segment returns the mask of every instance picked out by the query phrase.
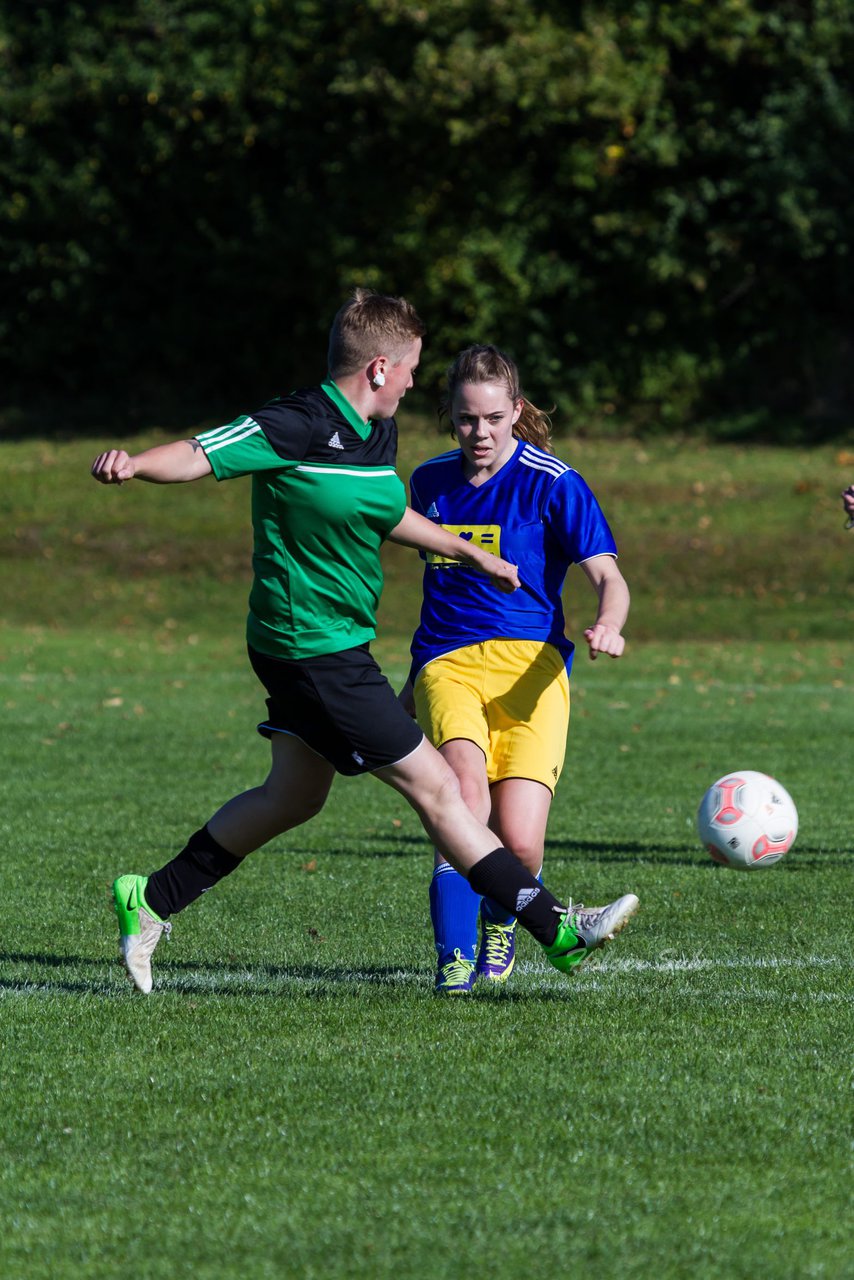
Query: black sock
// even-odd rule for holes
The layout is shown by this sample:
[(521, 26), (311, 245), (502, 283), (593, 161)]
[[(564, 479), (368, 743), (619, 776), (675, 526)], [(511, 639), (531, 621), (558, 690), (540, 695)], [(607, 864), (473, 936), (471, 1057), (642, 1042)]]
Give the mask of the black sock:
[(185, 848), (169, 863), (149, 877), (145, 890), (145, 898), (152, 910), (162, 919), (181, 910), (237, 868), (243, 860), (224, 849), (210, 834), (206, 826), (191, 836)]
[(526, 930), (541, 944), (548, 945), (554, 942), (560, 917), (555, 908), (563, 909), (558, 902), (507, 848), (499, 847), (477, 863), (470, 871), (468, 877), (469, 883), (477, 894), (495, 899), (505, 910), (513, 913)]

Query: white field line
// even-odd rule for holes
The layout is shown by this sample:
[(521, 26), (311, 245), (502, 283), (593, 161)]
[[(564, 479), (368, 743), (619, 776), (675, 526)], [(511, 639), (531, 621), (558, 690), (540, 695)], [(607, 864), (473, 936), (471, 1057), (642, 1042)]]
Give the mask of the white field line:
[[(774, 971), (848, 970), (852, 964), (839, 958), (815, 956), (717, 959), (685, 956), (648, 961), (610, 957), (589, 964), (568, 979), (540, 962), (522, 962), (516, 972), (525, 977), (519, 994), (532, 994), (540, 991), (601, 989), (613, 979), (649, 974), (684, 974), (720, 971), (749, 974)], [(310, 974), (285, 969), (184, 970), (177, 974), (167, 967), (155, 975), (155, 993), (183, 993), (245, 990), (247, 995), (330, 986), (414, 987), (429, 990), (432, 986), (432, 972), (426, 968), (385, 971), (331, 969)], [(84, 983), (76, 980), (73, 988), (59, 979), (55, 982), (23, 981), (0, 988), (0, 998), (33, 995), (104, 995), (106, 986), (111, 988), (119, 966), (110, 966), (87, 994)], [(814, 992), (787, 993), (751, 986), (712, 996), (716, 999), (762, 998), (789, 1001), (854, 1003), (854, 995), (843, 992)], [(696, 998), (696, 989), (687, 984), (682, 990), (687, 997)], [(626, 995), (632, 994), (631, 982), (625, 986)]]
[[(720, 969), (749, 969), (762, 970), (815, 968), (854, 967), (854, 963), (843, 961), (841, 957), (802, 956), (782, 957), (764, 957), (737, 956), (726, 958), (696, 957), (665, 955), (654, 961), (615, 957), (609, 954), (600, 961), (592, 960), (595, 971), (636, 972), (693, 972)], [(594, 972), (589, 963), (584, 972)], [(520, 968), (524, 972), (528, 964), (521, 964)], [(541, 966), (534, 964), (532, 968), (536, 971)]]

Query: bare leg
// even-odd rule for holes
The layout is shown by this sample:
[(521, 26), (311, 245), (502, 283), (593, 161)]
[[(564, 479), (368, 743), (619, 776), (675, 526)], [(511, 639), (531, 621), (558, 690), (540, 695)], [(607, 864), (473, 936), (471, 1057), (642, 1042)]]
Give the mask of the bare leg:
[(465, 874), (477, 863), (500, 846), (500, 841), (470, 810), (464, 800), (456, 775), (437, 750), (425, 740), (405, 760), (395, 765), (376, 770), (376, 776), (399, 791), (418, 813), (427, 833), (437, 850), (458, 870)]
[(242, 858), (282, 832), (307, 821), (323, 807), (334, 775), (333, 768), (296, 738), (277, 734), (272, 741), (272, 768), (264, 784), (233, 798), (214, 815), (206, 826), (192, 835), (182, 852), (149, 877), (121, 876), (114, 885), (114, 895), (119, 912), (121, 945), (126, 968), (138, 989), (146, 994), (152, 989), (151, 956), (162, 934), (171, 928), (167, 917), (182, 910), (240, 866)]
[(494, 784), (491, 790), (492, 802), (490, 825), (505, 846), (511, 848), (517, 857), (536, 877), (543, 866), (545, 836), (552, 798), (549, 788), (533, 780), (518, 778), (509, 778)]
[[(467, 739), (454, 739), (439, 747), (440, 753), (450, 766), (457, 778), (463, 800), (469, 809), (483, 825), (489, 825), (491, 806), (490, 790), (486, 773), (486, 763), (482, 750), (473, 742)], [(437, 849), (434, 857), (437, 864), (447, 861)]]
[[(473, 966), (478, 942), (478, 922), (481, 900), (463, 875), (459, 874), (437, 850), (435, 854), (435, 868), (429, 883), (430, 915), (438, 964), (436, 990), (456, 994), (470, 992), (475, 980)], [(440, 753), (454, 771), (459, 783), (463, 800), (470, 811), (486, 826), (489, 822), (491, 799), (483, 750), (470, 739), (461, 738), (449, 741), (439, 748)]]
[(220, 808), (208, 822), (208, 830), (217, 842), (236, 857), (244, 857), (280, 834), (305, 822), (320, 812), (327, 798), (334, 776), (334, 768), (297, 738), (286, 734), (276, 733), (271, 740), (272, 762), (270, 773), (264, 783), (233, 798)]
[[(439, 748), (440, 753), (452, 768), (459, 782), (462, 798), (470, 810), (481, 823), (488, 826), (534, 875), (538, 875), (543, 865), (545, 836), (552, 797), (550, 790), (541, 783), (529, 779), (517, 778), (506, 779), (490, 786), (487, 779), (484, 755), (480, 748), (469, 739), (453, 739)], [(437, 853), (437, 861), (445, 861), (441, 854)]]
[(562, 910), (561, 904), (499, 840), (497, 836), (480, 822), (465, 804), (455, 774), (437, 750), (425, 739), (415, 751), (399, 764), (375, 771), (378, 777), (402, 793), (416, 811), (435, 846), (454, 867), (467, 878), (476, 894), (494, 899), (545, 946), (551, 945), (557, 933), (557, 917)]

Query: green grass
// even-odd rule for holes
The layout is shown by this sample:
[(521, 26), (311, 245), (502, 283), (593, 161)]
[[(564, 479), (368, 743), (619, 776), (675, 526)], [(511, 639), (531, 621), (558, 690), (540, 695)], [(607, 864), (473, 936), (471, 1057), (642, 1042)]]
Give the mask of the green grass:
[[(431, 860), (414, 815), (376, 781), (338, 779), (322, 816), (254, 856), (240, 872), (176, 920), (173, 943), (157, 950), (155, 995), (133, 996), (116, 964), (108, 885), (117, 872), (157, 867), (222, 800), (264, 773), (267, 747), (253, 732), (261, 701), (243, 654), (245, 489), (238, 485), (103, 492), (84, 477), (98, 443), (5, 447), (3, 582), (9, 586), (0, 668), (0, 827), (2, 880), (0, 1274), (14, 1278), (210, 1277), (453, 1277), (485, 1270), (500, 1278), (568, 1268), (634, 1277), (842, 1277), (850, 1274), (852, 980), (847, 915), (854, 861), (850, 843), (850, 553), (835, 494), (846, 478), (832, 454), (743, 450), (684, 454), (676, 448), (585, 445), (577, 462), (613, 517), (636, 602), (630, 647), (621, 663), (577, 659), (568, 760), (550, 828), (546, 882), (590, 902), (635, 890), (643, 908), (631, 931), (569, 981), (548, 968), (526, 938), (511, 988), (454, 1003), (433, 998), (426, 892)], [(775, 869), (744, 875), (716, 867), (699, 846), (692, 823), (704, 786), (737, 765), (778, 775), (798, 803), (801, 829), (794, 851)], [(402, 678), (409, 627), (417, 613), (417, 566), (406, 553), (392, 556), (379, 657)], [(725, 552), (691, 546), (704, 500)], [(736, 456), (751, 481), (741, 502), (722, 493)]]
[[(634, 639), (844, 639), (850, 635), (852, 534), (846, 535), (839, 493), (854, 475), (854, 453), (830, 448), (778, 450), (664, 441), (644, 444), (558, 440), (557, 451), (589, 480), (614, 526), (624, 571), (634, 595), (629, 636)], [(19, 625), (67, 623), (185, 641), (194, 634), (229, 635), (243, 624), (251, 537), (248, 522), (248, 480), (218, 485), (211, 479), (184, 488), (178, 497), (172, 488), (139, 484), (105, 490), (86, 476), (93, 456), (114, 441), (103, 440), (0, 445), (0, 460), (7, 480), (0, 498), (0, 561), (4, 569), (5, 621)], [(389, 546), (382, 632), (387, 651), (405, 652), (418, 609), (412, 552)], [(401, 439), (401, 471), (406, 474), (416, 462), (449, 446), (447, 437), (405, 419)], [(589, 587), (578, 569), (570, 571), (570, 593), (582, 601), (579, 622), (589, 614)], [(152, 434), (134, 443), (136, 449), (169, 437)]]

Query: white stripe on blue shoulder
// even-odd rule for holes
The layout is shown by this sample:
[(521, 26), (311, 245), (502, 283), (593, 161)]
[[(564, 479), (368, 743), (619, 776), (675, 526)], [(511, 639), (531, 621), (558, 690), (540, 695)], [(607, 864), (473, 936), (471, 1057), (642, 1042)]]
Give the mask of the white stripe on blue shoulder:
[(530, 468), (548, 472), (557, 477), (573, 469), (554, 456), (527, 443), (520, 454), (520, 462)]

